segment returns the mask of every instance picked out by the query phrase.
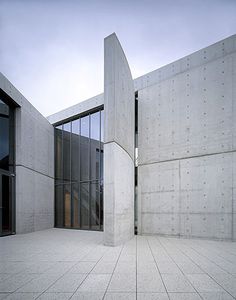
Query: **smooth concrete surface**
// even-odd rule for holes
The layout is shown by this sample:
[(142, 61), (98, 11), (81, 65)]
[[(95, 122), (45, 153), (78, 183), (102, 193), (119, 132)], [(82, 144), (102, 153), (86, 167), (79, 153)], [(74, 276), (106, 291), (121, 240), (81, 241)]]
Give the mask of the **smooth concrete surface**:
[(0, 89), (7, 95), (8, 95), (17, 106), (15, 110), (15, 171), (16, 175), (15, 179), (16, 185), (16, 233), (22, 233), (54, 227), (54, 130), (52, 125), (31, 105), (9, 81), (0, 73)]
[(72, 106), (65, 109), (49, 116), (47, 117), (48, 121), (52, 124), (55, 124), (61, 121), (67, 120), (82, 114), (86, 112), (88, 112), (96, 108), (101, 107), (104, 103), (104, 94), (100, 94), (96, 96), (91, 98)]
[(128, 152), (131, 158), (134, 159), (134, 135), (135, 115), (134, 86), (132, 77), (127, 60), (119, 42), (115, 34), (113, 34), (104, 39), (104, 100), (105, 114), (104, 123), (105, 131), (104, 136), (105, 142), (117, 142), (124, 150)]
[(233, 153), (213, 155), (184, 159), (139, 166), (139, 194), (140, 204), (139, 217), (141, 221), (139, 225), (140, 234), (163, 234), (178, 235), (188, 237), (199, 237), (219, 239), (232, 239), (234, 234), (232, 208), (234, 204), (232, 184), (233, 180), (233, 174), (235, 167), (232, 163), (233, 161)]
[[(135, 79), (134, 78), (134, 82), (135, 90), (141, 90), (149, 86), (154, 85), (161, 82), (169, 79), (174, 76), (205, 64), (227, 55), (234, 53), (236, 50), (236, 34), (235, 34), (206, 47), (195, 52), (182, 58), (167, 65), (150, 72)], [(235, 61), (233, 63), (235, 66)]]
[(138, 189), (139, 233), (179, 235), (189, 237), (196, 237), (227, 239), (235, 239), (235, 166), (235, 157), (236, 145), (235, 141), (236, 113), (235, 97), (236, 93), (236, 35), (201, 50), (145, 76), (148, 81), (138, 84), (138, 133), (138, 164), (139, 184)]
[(105, 180), (104, 197), (104, 209), (105, 207), (104, 224), (105, 231), (104, 238), (104, 244), (114, 246), (128, 240), (134, 235), (134, 201), (133, 203), (134, 196), (134, 171), (133, 162), (127, 153), (120, 146), (113, 142), (104, 145), (104, 176)]
[(104, 39), (104, 165), (104, 241), (106, 245), (115, 246), (131, 238), (134, 233), (134, 147), (135, 105), (133, 80), (126, 57), (120, 44), (115, 34), (113, 34)]
[(42, 299), (52, 300), (81, 299), (97, 300), (120, 299), (140, 300), (147, 299), (170, 300), (229, 300), (236, 299), (236, 243), (229, 242), (160, 237), (156, 236), (137, 236), (117, 247), (107, 247), (103, 245), (103, 233), (62, 229), (51, 229), (27, 234), (11, 236), (1, 238), (0, 249), (0, 299), (15, 299), (19, 300)]

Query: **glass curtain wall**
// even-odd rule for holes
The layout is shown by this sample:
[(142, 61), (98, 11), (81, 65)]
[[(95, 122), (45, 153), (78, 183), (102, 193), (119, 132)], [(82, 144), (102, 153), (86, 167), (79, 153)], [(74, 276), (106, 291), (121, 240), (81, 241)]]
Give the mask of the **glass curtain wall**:
[(55, 227), (61, 227), (94, 230), (103, 230), (103, 130), (103, 116), (104, 112), (102, 109), (87, 115), (55, 127)]

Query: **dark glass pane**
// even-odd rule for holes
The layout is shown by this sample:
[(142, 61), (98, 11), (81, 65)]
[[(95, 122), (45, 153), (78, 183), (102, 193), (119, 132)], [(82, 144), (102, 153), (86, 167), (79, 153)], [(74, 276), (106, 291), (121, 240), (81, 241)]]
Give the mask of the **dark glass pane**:
[(104, 142), (104, 110), (102, 110), (101, 113), (101, 141)]
[(89, 229), (89, 184), (87, 183), (83, 183), (80, 185), (81, 191), (81, 228), (85, 229)]
[(91, 153), (90, 172), (90, 179), (94, 180), (95, 179), (99, 179), (100, 160), (100, 142), (95, 140), (91, 140), (90, 144), (91, 150), (90, 149)]
[(64, 217), (65, 218), (64, 221), (65, 227), (71, 227), (71, 190), (70, 192), (71, 187), (70, 184), (66, 184), (65, 186), (64, 184), (64, 208), (65, 212)]
[(100, 229), (103, 230), (103, 182), (101, 179), (100, 186)]
[(91, 129), (90, 151), (91, 155), (90, 170), (90, 180), (99, 179), (100, 159), (100, 112), (96, 112), (98, 113), (91, 114), (91, 121), (90, 119)]
[(97, 112), (90, 115), (90, 122), (91, 126), (90, 133), (90, 138), (96, 140), (100, 141), (100, 112)]
[[(102, 183), (103, 173), (103, 159), (103, 143), (99, 140), (104, 137), (101, 131), (101, 122), (103, 122), (103, 113), (97, 112), (92, 114), (65, 124), (61, 127), (57, 127), (55, 131), (56, 141), (56, 205), (56, 224), (61, 226), (85, 229), (101, 230), (103, 226), (103, 187)], [(64, 181), (63, 187), (57, 184), (63, 181)], [(62, 178), (59, 177), (62, 173)]]
[(76, 184), (72, 184), (72, 198), (73, 216), (73, 225), (72, 223), (73, 228), (80, 228), (80, 206), (79, 189), (79, 184), (75, 183)]
[(62, 126), (59, 126), (55, 128), (55, 175), (56, 179), (58, 179), (62, 180), (63, 178), (63, 165), (62, 148)]
[(71, 154), (72, 158), (71, 167), (72, 168), (71, 171), (72, 181), (79, 181), (80, 167), (79, 159), (80, 155), (80, 119), (79, 119), (72, 122), (72, 126), (71, 145)]
[(71, 122), (70, 122), (63, 125), (63, 180), (66, 181), (70, 181), (70, 142), (71, 132), (70, 134), (71, 128)]
[(89, 137), (89, 116), (84, 116), (86, 117), (81, 118), (81, 135), (85, 137)]
[(103, 162), (104, 160), (104, 156), (103, 143), (101, 143), (101, 149), (100, 156), (101, 160), (100, 175), (100, 179), (103, 180), (103, 176), (104, 170), (103, 172), (104, 168)]
[(2, 213), (2, 224), (0, 224), (0, 229), (2, 226), (2, 233), (5, 234), (6, 234), (12, 231), (11, 212), (12, 214), (11, 203), (11, 197), (10, 192), (11, 186), (10, 181), (13, 179), (8, 176), (2, 175), (1, 177), (0, 175), (0, 180), (2, 180), (2, 191), (0, 191), (2, 195), (0, 195), (1, 197), (1, 202), (2, 200), (1, 206), (0, 213)]
[(64, 220), (63, 214), (64, 208), (63, 189), (63, 185), (56, 185), (55, 188), (55, 226), (58, 227), (63, 227), (64, 225), (63, 218)]
[(91, 183), (90, 186), (90, 191), (91, 215), (91, 229), (98, 230), (99, 230), (100, 226), (100, 187), (98, 182), (94, 183)]
[(69, 132), (71, 132), (71, 122), (70, 122), (63, 124), (63, 130)]
[(8, 117), (2, 116), (0, 114), (0, 168), (7, 170), (8, 170), (9, 160), (9, 119)]

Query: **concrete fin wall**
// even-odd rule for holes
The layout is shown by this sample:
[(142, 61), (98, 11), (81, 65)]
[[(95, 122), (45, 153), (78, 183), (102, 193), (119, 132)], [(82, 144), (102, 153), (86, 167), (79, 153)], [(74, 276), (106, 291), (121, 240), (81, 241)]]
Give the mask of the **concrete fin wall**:
[(15, 110), (15, 162), (16, 184), (16, 233), (23, 233), (50, 228), (54, 227), (54, 131), (53, 127), (22, 95), (0, 72), (0, 88), (19, 106)]
[(125, 56), (121, 46), (115, 34), (112, 34), (105, 39), (104, 46), (104, 104), (105, 130), (104, 134), (105, 138), (104, 151), (104, 244), (115, 246), (131, 238), (134, 233), (134, 129), (135, 108), (134, 97), (134, 89), (132, 76)]

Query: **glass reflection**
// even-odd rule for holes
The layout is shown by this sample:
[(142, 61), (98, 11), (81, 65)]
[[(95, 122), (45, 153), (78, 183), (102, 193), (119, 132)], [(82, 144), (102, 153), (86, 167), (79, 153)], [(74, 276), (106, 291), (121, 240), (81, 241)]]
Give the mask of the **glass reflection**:
[(70, 186), (71, 185), (67, 184), (65, 185), (64, 186), (64, 201), (65, 217), (65, 227), (71, 227), (71, 195)]
[(68, 123), (63, 125), (63, 180), (66, 181), (70, 181), (70, 159), (71, 161), (70, 154), (70, 143), (71, 135), (70, 131), (71, 127), (71, 123), (70, 122)]
[(102, 230), (103, 226), (103, 190), (102, 186), (103, 174), (103, 111), (99, 111), (55, 127), (55, 175), (56, 179), (55, 194), (55, 225), (58, 227), (68, 227), (97, 230)]
[(83, 183), (80, 185), (81, 191), (81, 228), (85, 229), (89, 229), (89, 184), (87, 183)]
[(61, 180), (63, 179), (63, 165), (62, 148), (62, 141), (63, 143), (62, 134), (62, 126), (57, 126), (55, 129), (55, 151), (56, 149), (55, 158), (55, 178)]
[(72, 182), (80, 181), (79, 180), (80, 176), (80, 119), (72, 121), (72, 125), (71, 144), (71, 168), (71, 178)]

